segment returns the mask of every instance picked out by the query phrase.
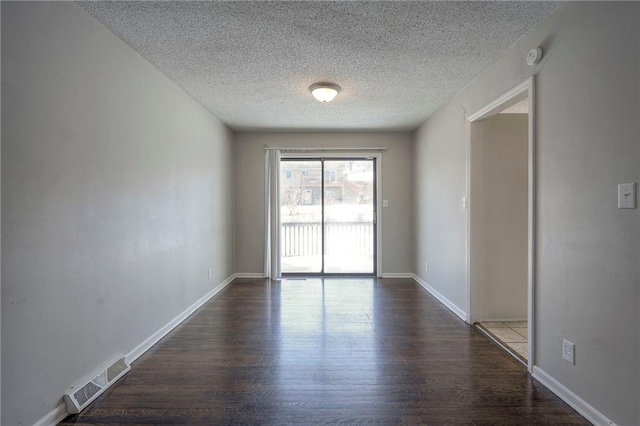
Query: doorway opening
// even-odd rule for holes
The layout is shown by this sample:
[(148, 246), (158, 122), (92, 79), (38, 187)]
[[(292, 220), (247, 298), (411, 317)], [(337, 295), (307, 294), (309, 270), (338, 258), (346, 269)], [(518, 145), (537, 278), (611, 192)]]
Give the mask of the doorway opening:
[(377, 195), (376, 158), (336, 157), (298, 158), (281, 158), (280, 165), (280, 261), (282, 276), (303, 275), (375, 275), (377, 270), (376, 254), (377, 224), (376, 216)]
[(534, 194), (533, 79), (529, 79), (475, 113), (468, 116), (468, 195), (469, 199), (467, 255), (468, 263), (468, 321), (523, 363), (531, 370), (533, 366), (534, 328), (533, 292), (534, 288)]

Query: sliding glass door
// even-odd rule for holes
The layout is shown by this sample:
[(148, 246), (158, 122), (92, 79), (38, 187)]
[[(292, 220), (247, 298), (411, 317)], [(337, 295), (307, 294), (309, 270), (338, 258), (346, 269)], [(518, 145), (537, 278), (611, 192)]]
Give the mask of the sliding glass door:
[(294, 158), (281, 160), (280, 174), (281, 269), (283, 274), (375, 274), (376, 224), (375, 218), (376, 192), (375, 159), (361, 158)]
[(281, 272), (286, 273), (323, 273), (323, 245), (322, 218), (323, 214), (322, 179), (322, 160), (281, 160), (280, 175), (281, 186), (280, 190), (281, 256)]

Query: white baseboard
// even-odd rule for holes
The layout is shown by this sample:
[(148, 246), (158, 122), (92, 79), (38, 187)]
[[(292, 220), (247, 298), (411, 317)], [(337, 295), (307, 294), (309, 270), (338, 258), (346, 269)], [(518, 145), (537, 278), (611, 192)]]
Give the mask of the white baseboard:
[[(235, 273), (225, 280), (208, 293), (203, 296), (163, 327), (137, 346), (125, 356), (126, 360), (130, 364), (137, 359), (171, 331), (203, 305), (209, 301), (212, 297), (219, 293), (235, 279)], [(67, 411), (67, 406), (64, 401), (33, 425), (38, 426), (52, 426), (56, 425), (69, 415)]]
[(34, 426), (55, 426), (67, 417), (68, 413), (66, 409), (66, 403), (62, 402), (45, 416), (35, 423), (34, 422)]
[(412, 278), (427, 291), (437, 299), (443, 304), (450, 310), (465, 322), (467, 321), (467, 315), (465, 311), (461, 309), (439, 292), (418, 276), (412, 273)]
[(163, 327), (140, 344), (126, 355), (125, 356), (127, 363), (131, 364), (160, 340), (192, 314), (199, 308), (227, 286), (236, 278), (236, 274), (233, 274), (202, 297), (180, 314), (173, 319)]
[(267, 278), (264, 273), (237, 273), (233, 276), (236, 278), (259, 279), (262, 279)]
[[(224, 289), (236, 278), (264, 278), (264, 274), (258, 273), (238, 273), (232, 275), (201, 298), (179, 315), (127, 354), (126, 357), (128, 364), (133, 362), (214, 296)], [(538, 367), (534, 365), (532, 376), (594, 425), (611, 426), (616, 426), (614, 422), (609, 419), (551, 376)], [(450, 310), (464, 321), (466, 321), (466, 313), (450, 301), (444, 296), (415, 274), (405, 273), (393, 273), (389, 274), (383, 274), (383, 278), (412, 278), (427, 291), (442, 303)], [(34, 426), (55, 426), (67, 417), (66, 404), (63, 402), (34, 424)]]
[(538, 367), (534, 365), (532, 376), (580, 414), (593, 424), (600, 426), (615, 426), (615, 423), (609, 419), (570, 390), (563, 385), (547, 373)]
[(413, 273), (382, 273), (380, 278), (404, 278), (411, 279), (415, 276), (414, 275)]
[[(125, 356), (126, 360), (130, 364), (134, 361), (177, 326), (192, 314), (199, 308), (231, 283), (236, 277), (235, 273), (229, 277), (197, 301), (159, 330), (140, 344)], [(34, 424), (36, 426), (52, 426), (56, 425), (67, 417), (68, 413), (66, 409), (66, 404), (63, 402)]]

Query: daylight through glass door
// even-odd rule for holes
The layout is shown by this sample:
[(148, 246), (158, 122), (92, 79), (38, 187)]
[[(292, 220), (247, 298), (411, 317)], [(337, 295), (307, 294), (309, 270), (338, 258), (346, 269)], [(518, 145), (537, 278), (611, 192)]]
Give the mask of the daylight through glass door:
[(322, 159), (282, 159), (281, 164), (280, 212), (281, 226), (281, 269), (283, 274), (375, 274), (375, 240), (376, 236), (375, 211), (376, 184), (375, 179), (375, 159), (326, 158)]

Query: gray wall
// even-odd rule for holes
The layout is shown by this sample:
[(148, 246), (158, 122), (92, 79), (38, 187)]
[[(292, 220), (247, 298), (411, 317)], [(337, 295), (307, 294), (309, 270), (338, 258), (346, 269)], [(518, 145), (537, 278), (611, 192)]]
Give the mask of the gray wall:
[(235, 214), (236, 223), (235, 254), (235, 271), (239, 273), (264, 273), (264, 166), (265, 162), (264, 145), (279, 147), (378, 147), (385, 146), (389, 149), (383, 153), (381, 174), (382, 198), (389, 200), (389, 207), (383, 209), (381, 234), (382, 242), (382, 273), (412, 273), (413, 258), (412, 221), (412, 179), (411, 168), (412, 134), (407, 132), (385, 133), (237, 133), (235, 141), (236, 145), (236, 160), (235, 167), (236, 185)]
[[(414, 186), (414, 209), (415, 273), (447, 298), (462, 311), (466, 311), (466, 211), (462, 207), (462, 198), (466, 196), (466, 129), (464, 119), (464, 111), (459, 105), (447, 104), (440, 110), (424, 125), (416, 131), (413, 160)], [(426, 273), (425, 262), (429, 262), (429, 271)]]
[[(127, 353), (232, 274), (232, 133), (218, 120), (73, 2), (2, 3), (2, 371), (2, 425), (31, 424), (54, 409), (70, 386), (116, 354)], [(213, 269), (213, 278), (208, 281), (208, 267)]]
[(469, 198), (471, 221), (471, 278), (472, 282), (470, 298), (474, 321), (527, 319), (528, 192), (528, 114), (499, 114), (493, 117), (472, 124), (470, 152), (471, 163), (470, 170), (471, 189)]
[[(416, 234), (416, 271), (425, 280), (459, 307), (465, 308), (465, 256), (466, 222), (459, 200), (465, 193), (465, 111), (473, 112), (531, 75), (536, 74), (537, 189), (536, 274), (536, 365), (617, 424), (640, 424), (638, 397), (640, 393), (640, 308), (639, 269), (640, 247), (639, 210), (617, 210), (617, 183), (638, 182), (640, 176), (639, 155), (640, 3), (585, 2), (567, 4), (548, 21), (527, 35), (417, 130), (414, 160), (414, 183)], [(561, 346), (563, 337), (576, 343), (576, 366), (562, 360)], [(524, 63), (526, 52), (540, 44), (546, 53), (541, 63), (532, 68)], [(422, 272), (425, 259), (435, 263), (429, 273)]]
[[(0, 364), (0, 419), (2, 418), (1, 402), (2, 398), (2, 389), (1, 382), (2, 384), (1, 376), (1, 372), (2, 368)], [(0, 293), (0, 333), (1, 331), (1, 317), (2, 319), (1, 310), (2, 305), (1, 300), (1, 290)], [(1, 131), (0, 133), (0, 177), (1, 175)], [(1, 76), (1, 54), (0, 57), (0, 82), (2, 81)], [(1, 276), (1, 249), (0, 251), (0, 278)], [(2, 8), (0, 6), (0, 24), (1, 22), (1, 18), (2, 14), (1, 12)], [(0, 199), (0, 218), (1, 216), (1, 210), (2, 212), (1, 205), (1, 196)], [(0, 340), (0, 354), (2, 353), (1, 346), (1, 337)], [(0, 129), (2, 128), (1, 123), (1, 112), (0, 115)], [(0, 221), (0, 236), (1, 234), (1, 219)], [(0, 30), (0, 46), (1, 44), (1, 32)], [(0, 359), (0, 363), (1, 365), (1, 357)], [(1, 23), (0, 26), (1, 29)], [(0, 108), (1, 111), (1, 105)]]

